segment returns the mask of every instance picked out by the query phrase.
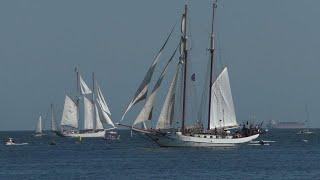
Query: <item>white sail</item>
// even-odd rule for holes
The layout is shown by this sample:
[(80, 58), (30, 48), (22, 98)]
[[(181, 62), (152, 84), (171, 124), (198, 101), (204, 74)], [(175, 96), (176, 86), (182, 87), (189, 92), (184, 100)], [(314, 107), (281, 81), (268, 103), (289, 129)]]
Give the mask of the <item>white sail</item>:
[(234, 107), (229, 78), (227, 67), (225, 67), (216, 80), (212, 85), (211, 106), (210, 129), (228, 127), (234, 127), (238, 125), (236, 119), (235, 111)]
[(70, 97), (66, 95), (65, 100), (63, 112), (62, 116), (61, 125), (64, 126), (70, 126), (76, 128), (78, 128), (78, 119), (77, 106), (74, 102)]
[(98, 89), (97, 87), (97, 101), (101, 102), (99, 103), (103, 105), (102, 107), (104, 111), (108, 113), (110, 116), (111, 114), (111, 113), (107, 104), (107, 102), (106, 102), (104, 97), (99, 86), (97, 84)]
[(108, 124), (112, 126), (112, 127), (116, 127), (115, 126), (107, 112), (103, 110), (103, 108), (101, 102), (97, 101), (100, 108), (100, 114), (101, 112), (100, 117), (101, 122), (103, 122)]
[(91, 94), (93, 92), (91, 90), (85, 82), (81, 76), (82, 75), (79, 75), (80, 85), (81, 94), (83, 95), (87, 94)]
[(37, 123), (36, 130), (35, 132), (38, 133), (42, 133), (42, 117), (40, 116)]
[(94, 129), (94, 112), (95, 114), (94, 110), (94, 106), (93, 103), (89, 99), (84, 96), (84, 129)]
[(174, 26), (171, 31), (166, 40), (160, 49), (157, 55), (156, 55), (152, 64), (148, 70), (144, 78), (136, 92), (133, 99), (131, 100), (122, 116), (121, 120), (123, 120), (126, 114), (132, 107), (132, 106), (141, 101), (147, 98), (148, 87), (155, 69), (159, 59), (164, 49), (172, 34), (174, 30), (175, 26)]
[(174, 76), (169, 88), (168, 92), (166, 97), (161, 111), (159, 117), (156, 127), (156, 129), (167, 129), (171, 127), (172, 117), (173, 110), (174, 106), (176, 84), (178, 75), (178, 66)]
[(167, 71), (169, 63), (171, 62), (179, 46), (175, 49), (175, 50), (165, 66), (161, 74), (152, 91), (152, 92), (149, 97), (148, 97), (144, 106), (137, 117), (133, 124), (133, 126), (139, 123), (141, 123), (147, 120), (150, 120), (152, 111), (156, 97), (158, 91), (161, 85), (163, 79)]
[(100, 119), (99, 112), (97, 107), (95, 103), (95, 110), (96, 124), (96, 128), (94, 128), (99, 130), (100, 129), (104, 129), (103, 125)]

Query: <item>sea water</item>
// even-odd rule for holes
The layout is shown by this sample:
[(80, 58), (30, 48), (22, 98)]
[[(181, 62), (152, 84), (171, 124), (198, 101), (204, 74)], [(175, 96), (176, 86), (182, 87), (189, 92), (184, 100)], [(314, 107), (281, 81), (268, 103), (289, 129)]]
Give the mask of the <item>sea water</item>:
[[(131, 138), (130, 131), (120, 130), (120, 141), (108, 141), (99, 138), (93, 139), (84, 139), (79, 143), (77, 139), (47, 136), (33, 138), (32, 131), (0, 132), (0, 137), (2, 141), (0, 145), (0, 179), (120, 179), (211, 179), (320, 179), (320, 130), (312, 129), (316, 134), (308, 135), (297, 135), (298, 130), (271, 130), (266, 135), (262, 135), (259, 139), (276, 141), (267, 146), (254, 146), (246, 144), (231, 148), (162, 148), (143, 135), (134, 134)], [(29, 143), (23, 146), (4, 146), (7, 137), (15, 138), (16, 142)], [(57, 145), (48, 145), (53, 139)]]

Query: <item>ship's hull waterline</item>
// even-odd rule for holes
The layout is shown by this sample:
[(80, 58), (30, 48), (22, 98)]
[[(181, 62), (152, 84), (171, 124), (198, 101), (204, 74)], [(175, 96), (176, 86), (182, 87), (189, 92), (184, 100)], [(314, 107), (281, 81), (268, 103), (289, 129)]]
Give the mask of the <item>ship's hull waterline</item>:
[(239, 138), (232, 138), (232, 136), (229, 136), (222, 138), (211, 135), (199, 135), (199, 138), (197, 135), (193, 136), (187, 135), (183, 135), (179, 132), (171, 134), (161, 134), (147, 133), (145, 134), (149, 137), (160, 146), (163, 147), (228, 147), (235, 146), (235, 145), (249, 142), (259, 137), (259, 134), (252, 135), (247, 137)]
[(105, 131), (99, 131), (97, 132), (90, 132), (76, 133), (78, 132), (72, 133), (61, 133), (57, 134), (57, 135), (65, 137), (80, 138), (78, 137), (85, 138), (104, 138), (105, 134)]

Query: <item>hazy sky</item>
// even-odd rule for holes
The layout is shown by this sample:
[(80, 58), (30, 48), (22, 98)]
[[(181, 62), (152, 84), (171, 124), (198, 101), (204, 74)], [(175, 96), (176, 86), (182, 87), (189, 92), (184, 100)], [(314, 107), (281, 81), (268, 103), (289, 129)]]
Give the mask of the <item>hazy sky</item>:
[[(0, 1), (0, 130), (11, 130), (34, 129), (38, 115), (48, 113), (50, 103), (54, 103), (60, 112), (57, 118), (59, 122), (65, 94), (75, 89), (74, 65), (78, 66), (89, 85), (91, 72), (94, 71), (108, 101), (115, 121), (119, 120), (123, 111), (142, 79), (155, 54), (159, 49), (171, 28), (179, 19), (185, 2), (184, 0), (164, 0), (160, 1), (140, 0), (133, 1), (127, 0), (108, 1), (102, 0), (89, 1), (83, 0), (55, 1), (43, 0)], [(309, 105), (311, 126), (320, 127), (319, 114), (320, 86), (319, 82), (320, 52), (320, 35), (319, 12), (320, 0), (270, 0), (266, 1), (248, 0), (223, 0), (219, 4), (216, 27), (222, 63), (230, 65), (230, 77), (238, 121), (248, 119), (253, 112), (258, 120), (274, 119), (284, 121), (296, 121), (305, 119), (305, 104)], [(210, 0), (189, 1), (191, 39), (192, 47), (190, 60), (194, 71), (200, 74), (204, 71), (208, 58), (207, 48), (209, 39), (211, 7)], [(170, 43), (162, 61), (166, 61), (177, 41), (177, 32)], [(128, 119), (136, 118), (136, 109), (128, 113)], [(201, 92), (201, 81), (199, 81), (197, 93)]]

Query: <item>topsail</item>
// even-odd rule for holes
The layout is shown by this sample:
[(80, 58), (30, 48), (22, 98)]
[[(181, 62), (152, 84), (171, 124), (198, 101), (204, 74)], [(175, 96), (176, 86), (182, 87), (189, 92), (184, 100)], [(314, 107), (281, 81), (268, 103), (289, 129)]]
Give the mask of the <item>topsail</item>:
[(89, 94), (93, 93), (92, 92), (91, 90), (85, 82), (81, 76), (80, 74), (79, 78), (80, 84), (80, 90), (82, 95)]

